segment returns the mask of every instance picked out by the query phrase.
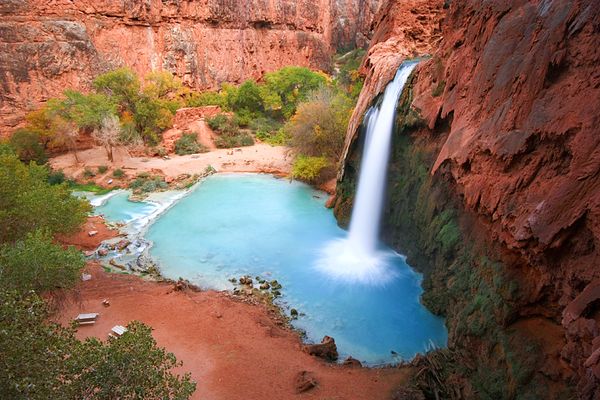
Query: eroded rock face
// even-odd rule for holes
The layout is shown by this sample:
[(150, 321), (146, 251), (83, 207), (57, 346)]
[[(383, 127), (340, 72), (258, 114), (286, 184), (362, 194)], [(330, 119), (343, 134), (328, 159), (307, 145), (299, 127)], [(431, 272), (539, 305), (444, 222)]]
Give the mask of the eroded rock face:
[[(600, 114), (600, 9), (594, 0), (485, 2), (470, 0), (450, 2), (442, 27), (443, 39), (433, 57), (419, 66), (411, 83), (409, 106), (422, 119), (409, 122), (404, 114), (401, 135), (410, 136), (410, 144), (397, 153), (417, 160), (429, 168), (430, 181), (426, 189), (433, 195), (420, 210), (436, 218), (448, 207), (455, 206), (464, 237), (468, 237), (478, 252), (485, 246), (500, 263), (479, 259), (468, 262), (483, 269), (461, 276), (455, 275), (462, 260), (447, 258), (445, 267), (437, 267), (438, 281), (426, 281), (426, 289), (453, 305), (439, 312), (449, 312), (450, 343), (466, 350), (485, 347), (479, 341), (494, 340), (485, 326), (474, 324), (464, 331), (481, 333), (481, 339), (460, 337), (461, 325), (485, 306), (494, 319), (496, 340), (504, 334), (513, 351), (519, 347), (512, 341), (517, 333), (526, 347), (536, 338), (543, 361), (530, 361), (539, 368), (528, 379), (539, 379), (558, 399), (561, 384), (576, 387), (578, 398), (591, 399), (600, 392), (600, 313), (598, 295), (600, 268)], [(377, 28), (369, 54), (382, 51), (365, 65), (368, 74), (364, 100), (367, 105), (392, 77), (404, 53), (384, 47), (388, 40), (379, 39), (378, 33), (402, 28), (391, 19), (382, 19)], [(529, 356), (525, 352), (512, 362), (499, 343), (490, 354), (506, 363), (508, 381), (515, 382), (515, 365)], [(358, 109), (347, 137), (348, 163), (354, 163), (356, 129), (362, 117)], [(391, 198), (387, 212), (388, 232), (396, 232), (391, 225), (403, 206), (401, 197)], [(452, 294), (453, 286), (468, 276), (464, 298)], [(391, 192), (400, 191), (406, 179), (392, 176), (396, 171), (392, 165)], [(440, 235), (433, 226), (419, 226), (415, 229)], [(431, 256), (434, 245), (415, 254)], [(409, 241), (422, 234), (418, 232), (402, 239)], [(349, 183), (341, 179), (337, 187), (347, 187)], [(390, 1), (400, 8), (402, 1)], [(509, 283), (516, 282), (512, 294)], [(439, 240), (448, 244), (447, 235)], [(478, 302), (469, 303), (474, 295)], [(470, 303), (471, 309), (461, 308)]]
[(215, 88), (222, 82), (238, 83), (248, 78), (258, 79), (265, 73), (287, 65), (298, 65), (327, 70), (335, 49), (367, 44), (370, 35), (369, 31), (374, 14), (382, 0), (274, 0), (231, 1), (227, 0), (119, 0), (85, 1), (9, 0), (0, 3), (0, 134), (6, 134), (22, 121), (24, 113), (50, 97), (58, 95), (66, 88), (88, 89), (94, 75), (125, 64), (143, 75), (152, 70), (167, 70), (176, 74), (189, 86), (200, 89)]

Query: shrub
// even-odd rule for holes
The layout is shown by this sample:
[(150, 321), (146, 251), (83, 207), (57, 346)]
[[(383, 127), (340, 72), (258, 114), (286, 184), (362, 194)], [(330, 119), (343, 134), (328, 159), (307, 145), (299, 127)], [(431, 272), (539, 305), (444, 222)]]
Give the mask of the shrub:
[(83, 177), (88, 178), (92, 178), (96, 176), (96, 173), (91, 170), (91, 169), (87, 167), (84, 169), (83, 176)]
[(21, 162), (13, 155), (0, 155), (0, 243), (10, 242), (25, 238), (27, 233), (39, 230), (48, 231), (49, 234), (62, 233), (69, 233), (76, 229), (83, 223), (90, 208), (89, 203), (85, 200), (74, 198), (66, 185), (49, 185), (48, 180), (48, 171), (45, 167), (32, 164), (26, 165)]
[(168, 185), (161, 176), (151, 176), (150, 174), (143, 172), (145, 173), (140, 173), (136, 179), (130, 183), (129, 188), (133, 190), (137, 194), (144, 193), (148, 193), (161, 190), (167, 189)]
[(21, 292), (29, 290), (43, 291), (52, 289), (69, 287), (74, 285), (85, 262), (81, 253), (71, 246), (67, 251), (60, 246), (53, 243), (51, 235), (47, 232), (39, 230), (28, 234), (25, 239), (13, 243), (0, 246), (0, 286), (6, 289), (15, 289)]
[(188, 133), (182, 135), (182, 137), (175, 142), (175, 152), (179, 155), (183, 155), (192, 154), (205, 151), (203, 146), (197, 142), (197, 133)]
[(342, 154), (347, 126), (352, 110), (352, 101), (342, 93), (334, 93), (331, 89), (324, 88), (314, 93), (308, 101), (300, 105), (296, 114), (286, 125), (285, 129), (290, 134), (292, 144), (300, 154), (317, 157), (326, 157), (333, 163), (337, 162)]
[(104, 165), (100, 165), (102, 166), (98, 166), (97, 171), (98, 169), (98, 173), (102, 174), (107, 172), (108, 171), (108, 167)]
[(40, 134), (26, 129), (17, 129), (10, 138), (10, 144), (19, 158), (21, 160), (25, 162), (35, 161), (39, 164), (44, 164), (47, 160), (45, 151)]
[(228, 122), (229, 121), (229, 117), (227, 115), (223, 114), (217, 114), (217, 115), (207, 120), (207, 123), (212, 130), (220, 131)]
[(47, 180), (50, 185), (57, 185), (62, 183), (65, 182), (65, 175), (63, 171), (50, 171), (48, 175), (48, 180)]
[(325, 157), (315, 157), (300, 155), (295, 159), (292, 169), (292, 174), (293, 178), (305, 181), (311, 183), (318, 181), (323, 170), (330, 165), (328, 161)]
[(186, 100), (186, 106), (191, 107), (210, 106), (212, 105), (224, 107), (226, 101), (225, 96), (217, 92), (212, 91), (200, 92), (202, 93), (195, 92), (191, 93)]
[(89, 338), (82, 342), (76, 339), (74, 329), (49, 322), (50, 314), (44, 301), (34, 293), (20, 294), (14, 291), (0, 291), (0, 351), (2, 355), (0, 373), (0, 397), (8, 399), (30, 399), (34, 400), (51, 399), (132, 399), (136, 398), (159, 399), (188, 399), (195, 390), (195, 383), (191, 381), (189, 374), (175, 375), (171, 371), (181, 365), (172, 354), (157, 346), (151, 334), (151, 328), (135, 321), (127, 326), (128, 331), (117, 340), (101, 341), (95, 338)]
[(218, 148), (228, 148), (248, 146), (252, 146), (254, 143), (254, 139), (249, 134), (245, 133), (240, 133), (233, 135), (221, 135), (215, 139), (215, 143)]
[(125, 175), (123, 170), (121, 169), (115, 169), (112, 174), (113, 177), (116, 178), (121, 178)]

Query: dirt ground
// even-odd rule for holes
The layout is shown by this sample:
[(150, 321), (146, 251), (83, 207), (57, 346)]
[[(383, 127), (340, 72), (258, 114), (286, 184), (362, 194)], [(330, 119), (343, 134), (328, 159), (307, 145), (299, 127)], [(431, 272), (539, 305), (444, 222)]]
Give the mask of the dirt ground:
[[(92, 276), (91, 280), (80, 283), (64, 304), (57, 319), (65, 325), (80, 312), (100, 312), (96, 325), (80, 327), (77, 334), (81, 338), (93, 336), (105, 339), (113, 325), (125, 325), (133, 320), (139, 320), (153, 327), (153, 334), (159, 345), (165, 347), (184, 363), (181, 372), (190, 371), (198, 386), (193, 399), (215, 400), (268, 399), (332, 399), (365, 400), (390, 399), (394, 389), (406, 381), (409, 370), (396, 368), (376, 369), (346, 367), (324, 362), (302, 351), (302, 343), (296, 333), (277, 324), (263, 305), (249, 304), (226, 293), (211, 291), (197, 292), (189, 291), (173, 291), (173, 284), (153, 282), (131, 275), (105, 273), (98, 264), (90, 264), (86, 269)], [(312, 371), (318, 382), (318, 386), (301, 394), (296, 393), (295, 378), (302, 371)], [(101, 303), (104, 298), (110, 301), (110, 307), (104, 307)]]

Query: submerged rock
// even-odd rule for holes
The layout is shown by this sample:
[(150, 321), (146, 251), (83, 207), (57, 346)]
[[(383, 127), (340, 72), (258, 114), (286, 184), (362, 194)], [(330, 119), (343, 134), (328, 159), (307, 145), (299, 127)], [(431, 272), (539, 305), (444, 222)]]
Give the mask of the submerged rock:
[(308, 354), (324, 359), (328, 361), (337, 361), (338, 357), (337, 347), (333, 338), (325, 335), (320, 344), (307, 345), (303, 348)]

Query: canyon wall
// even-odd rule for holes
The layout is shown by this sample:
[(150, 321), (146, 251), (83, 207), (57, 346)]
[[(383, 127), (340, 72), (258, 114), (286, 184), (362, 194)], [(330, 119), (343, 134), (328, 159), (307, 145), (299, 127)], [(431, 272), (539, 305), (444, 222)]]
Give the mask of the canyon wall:
[(97, 1), (75, 0), (4, 0), (0, 4), (0, 132), (7, 134), (22, 121), (24, 114), (49, 98), (60, 95), (65, 88), (87, 89), (95, 75), (120, 66), (129, 66), (142, 75), (152, 70), (168, 70), (180, 77), (188, 86), (199, 89), (216, 88), (223, 82), (238, 83), (248, 78), (258, 79), (265, 73), (287, 65), (299, 65), (328, 71), (332, 56), (338, 48), (347, 48), (368, 43), (372, 19), (382, 0), (260, 0), (242, 1), (220, 0), (107, 0)]
[[(486, 2), (468, 0), (450, 2), (442, 26), (443, 38), (433, 56), (420, 64), (401, 98), (390, 168), (384, 235), (386, 241), (408, 255), (410, 263), (425, 273), (423, 302), (433, 311), (447, 317), (451, 355), (437, 376), (444, 379), (445, 388), (436, 388), (452, 397), (508, 399), (523, 398), (598, 399), (600, 395), (600, 182), (600, 24), (600, 9), (594, 0)], [(359, 127), (365, 109), (379, 94), (410, 50), (385, 49), (399, 28), (393, 18), (383, 18), (376, 30), (365, 66), (366, 84), (347, 136), (347, 150), (338, 185), (336, 213), (342, 223), (348, 220), (363, 140)], [(397, 10), (403, 7), (400, 1), (390, 0), (386, 7)], [(432, 395), (431, 388), (422, 388), (427, 395)]]

